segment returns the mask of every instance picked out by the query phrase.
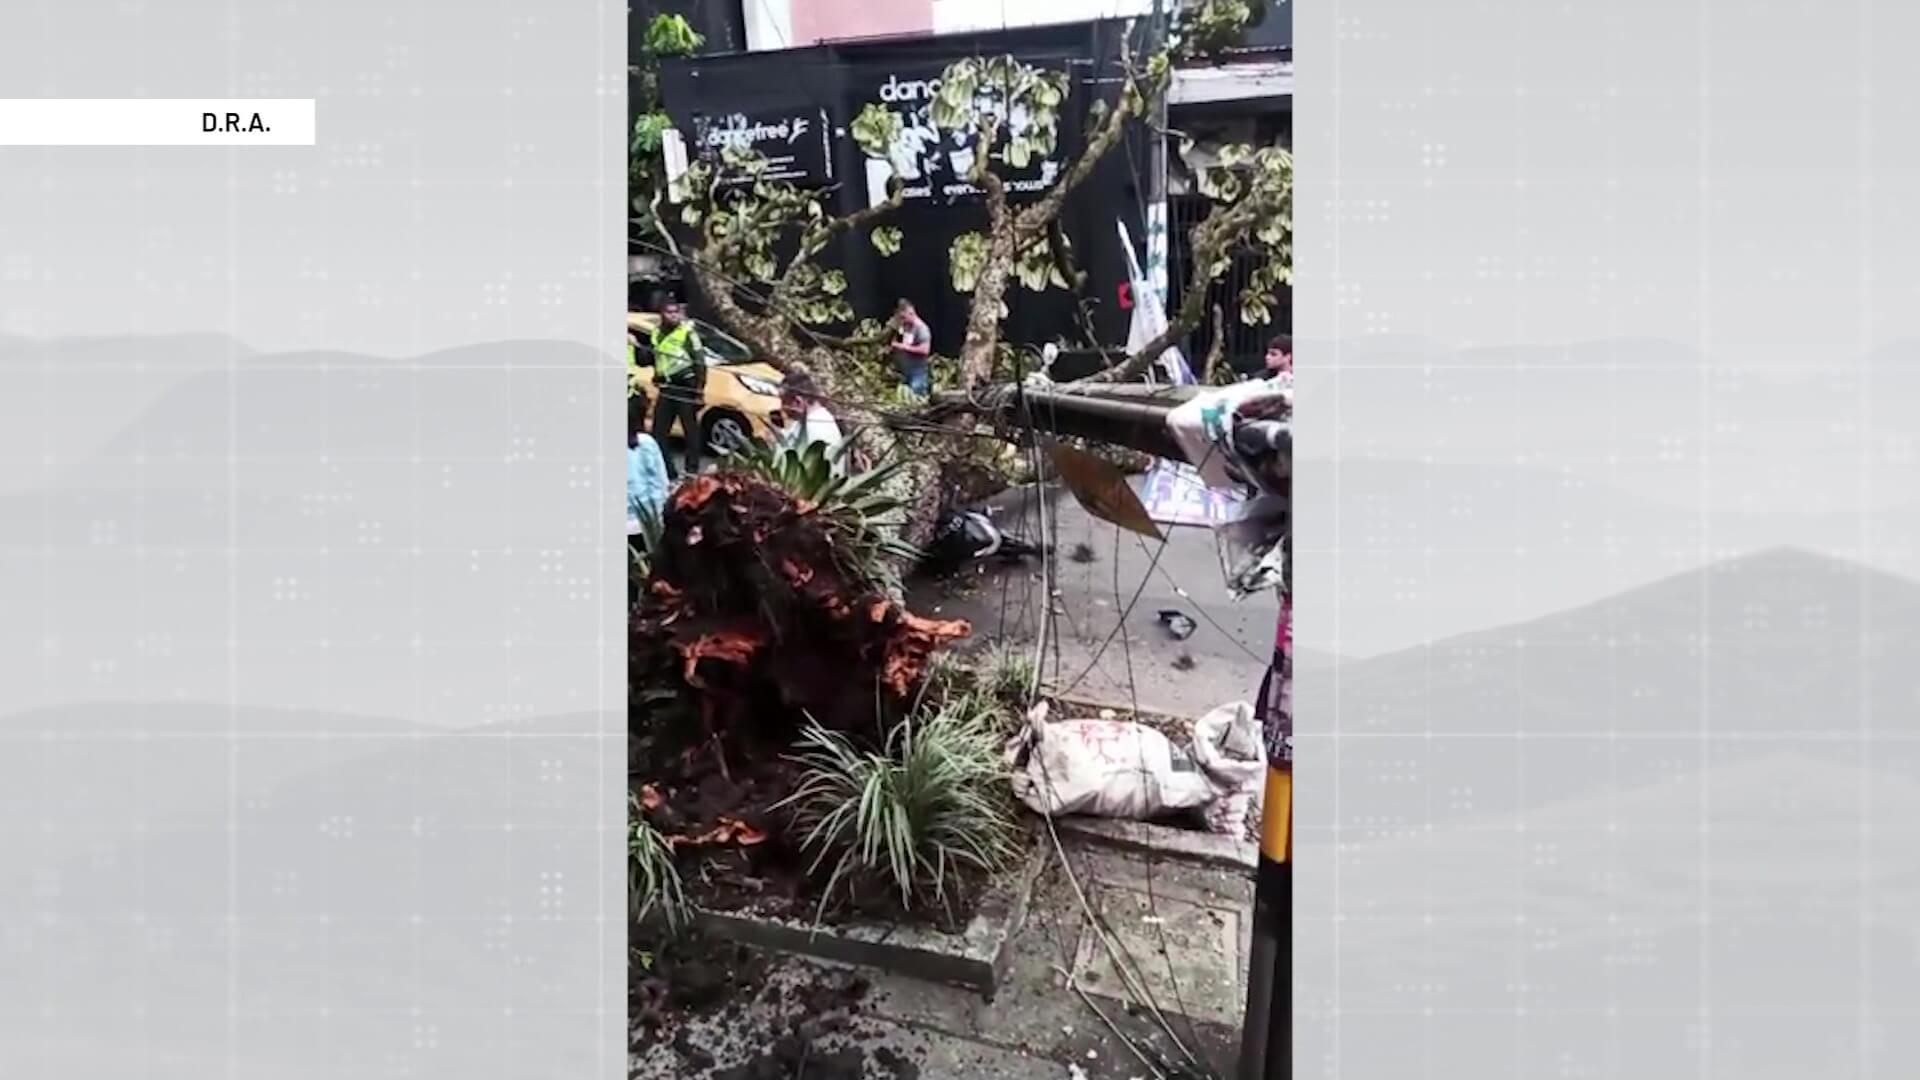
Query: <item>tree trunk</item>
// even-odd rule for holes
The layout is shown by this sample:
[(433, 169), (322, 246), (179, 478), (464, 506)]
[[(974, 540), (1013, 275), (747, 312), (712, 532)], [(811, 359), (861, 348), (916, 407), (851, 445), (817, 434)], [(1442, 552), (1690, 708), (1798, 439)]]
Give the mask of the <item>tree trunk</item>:
[(966, 334), (959, 362), (962, 389), (970, 391), (976, 386), (991, 379), (1000, 339), (1001, 310), (1012, 273), (1016, 254), (1015, 241), (1012, 228), (1003, 226), (990, 235), (988, 254), (979, 274), (971, 304)]
[(789, 331), (787, 319), (775, 314), (754, 315), (741, 306), (734, 295), (732, 286), (710, 270), (701, 259), (690, 260), (697, 281), (713, 307), (718, 320), (726, 329), (752, 348), (756, 356), (785, 373), (804, 367), (827, 389), (836, 365), (836, 356), (826, 349), (801, 345)]

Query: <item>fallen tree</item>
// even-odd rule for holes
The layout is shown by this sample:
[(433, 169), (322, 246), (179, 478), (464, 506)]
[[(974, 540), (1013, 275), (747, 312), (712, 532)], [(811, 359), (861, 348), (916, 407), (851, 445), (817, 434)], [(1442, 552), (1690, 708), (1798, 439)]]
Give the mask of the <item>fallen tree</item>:
[(631, 625), (631, 676), (636, 686), (675, 689), (697, 714), (698, 727), (685, 731), (682, 743), (691, 752), (706, 746), (723, 774), (735, 749), (790, 746), (805, 717), (835, 730), (877, 733), (876, 720), (904, 705), (918, 687), (935, 652), (970, 633), (968, 623), (921, 618), (890, 597), (857, 544), (830, 514), (761, 479), (739, 471), (691, 478), (672, 495), (651, 558), (651, 569)]
[[(932, 676), (937, 652), (970, 633), (967, 622), (920, 617), (895, 600), (886, 586), (885, 553), (898, 543), (870, 514), (898, 507), (876, 490), (888, 469), (844, 479), (822, 473), (828, 462), (815, 448), (734, 462), (720, 472), (688, 479), (670, 497), (658, 531), (650, 535), (645, 572), (630, 627), (630, 777), (632, 878), (644, 892), (635, 910), (751, 907), (820, 919), (832, 908), (964, 919), (967, 898), (1011, 849), (1011, 818), (980, 811), (1004, 805), (997, 733), (979, 723), (934, 723), (948, 712), (945, 684)], [(910, 859), (875, 861), (868, 839), (878, 828)], [(868, 793), (856, 818), (825, 796), (842, 786)], [(952, 773), (954, 754), (971, 755), (975, 768)]]
[[(1258, 4), (1249, 0), (1189, 0), (1179, 5), (1167, 32), (1123, 56), (1121, 76), (1089, 107), (1086, 133), (1049, 186), (1015, 198), (1006, 179), (1059, 152), (1062, 111), (1073, 89), (1065, 72), (1043, 70), (1009, 56), (964, 58), (945, 69), (929, 113), (935, 128), (973, 157), (966, 180), (980, 191), (984, 229), (956, 237), (946, 255), (951, 286), (969, 297), (965, 336), (952, 368), (961, 391), (1009, 378), (1014, 368), (1000, 333), (1011, 290), (1074, 289), (1084, 276), (1075, 269), (1059, 225), (1072, 197), (1132, 128), (1143, 125), (1164, 138), (1163, 107), (1176, 65), (1213, 56), (1242, 34)], [(681, 223), (692, 232), (683, 256), (720, 322), (776, 368), (809, 370), (841, 413), (872, 434), (875, 450), (910, 462), (898, 488), (917, 497), (909, 513), (908, 539), (925, 541), (955, 455), (933, 451), (887, 417), (870, 388), (892, 382), (885, 369), (886, 326), (851, 307), (844, 273), (830, 265), (833, 252), (847, 237), (863, 237), (884, 258), (900, 252), (904, 235), (888, 221), (903, 202), (898, 178), (878, 204), (838, 216), (828, 211), (831, 189), (810, 189), (772, 178), (760, 156), (730, 148), (714, 159), (693, 162), (671, 192)], [(1195, 270), (1164, 335), (1097, 378), (1134, 379), (1204, 319), (1208, 292), (1238, 257), (1256, 265), (1238, 298), (1239, 318), (1253, 324), (1268, 322), (1277, 290), (1291, 281), (1291, 155), (1276, 147), (1230, 146), (1197, 179), (1214, 208), (1194, 229)], [(900, 116), (873, 102), (848, 125), (866, 156), (888, 161), (904, 138)]]

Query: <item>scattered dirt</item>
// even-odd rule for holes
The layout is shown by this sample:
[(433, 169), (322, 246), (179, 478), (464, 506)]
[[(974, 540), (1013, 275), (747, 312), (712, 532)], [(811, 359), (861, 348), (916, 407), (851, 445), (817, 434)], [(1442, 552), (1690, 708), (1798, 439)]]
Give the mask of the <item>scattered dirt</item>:
[(797, 1080), (802, 1076), (822, 1080), (867, 1080), (867, 1053), (864, 1047), (849, 1040), (830, 1040), (804, 1035), (796, 1030), (780, 1037), (761, 1055), (742, 1064), (710, 1073), (711, 1080)]
[(675, 1020), (696, 1017), (742, 999), (750, 999), (766, 986), (766, 953), (700, 934), (681, 934), (677, 936), (651, 936), (638, 928), (630, 933), (632, 942), (650, 963), (639, 963), (639, 958), (628, 966), (628, 1015), (638, 1030), (659, 1034)]
[(920, 1066), (890, 1047), (883, 1047), (874, 1054), (874, 1063), (886, 1071), (885, 1074), (895, 1080), (920, 1080)]
[(918, 1080), (919, 1066), (889, 1046), (873, 1047), (880, 1032), (861, 1016), (870, 985), (864, 975), (807, 968), (799, 982), (772, 979), (766, 955), (748, 947), (688, 934), (671, 941), (655, 940), (650, 970), (634, 965), (630, 988), (634, 1052), (660, 1063), (663, 1050), (672, 1057), (672, 1076), (716, 1080), (867, 1080), (871, 1077)]

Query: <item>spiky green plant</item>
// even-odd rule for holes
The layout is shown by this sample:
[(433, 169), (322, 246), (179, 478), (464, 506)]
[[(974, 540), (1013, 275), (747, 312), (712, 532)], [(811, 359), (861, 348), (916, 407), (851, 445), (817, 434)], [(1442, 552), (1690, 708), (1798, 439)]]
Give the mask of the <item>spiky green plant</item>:
[(899, 461), (887, 461), (858, 474), (848, 468), (851, 443), (843, 442), (832, 447), (822, 442), (811, 442), (802, 447), (775, 447), (755, 442), (734, 447), (724, 458), (723, 467), (757, 477), (777, 487), (833, 525), (864, 574), (884, 584), (893, 581), (893, 568), (919, 559), (919, 551), (900, 537), (906, 504), (887, 489), (904, 468)]
[(845, 734), (810, 724), (802, 733), (795, 759), (804, 769), (799, 787), (780, 806), (792, 806), (803, 834), (802, 850), (813, 857), (809, 873), (829, 872), (819, 911), (834, 899), (864, 885), (883, 885), (896, 891), (907, 911), (929, 899), (950, 912), (958, 877), (968, 872), (993, 872), (1010, 863), (1018, 848), (992, 712), (970, 697), (948, 699), (928, 715), (904, 720), (890, 732), (881, 751), (862, 751)]
[(1003, 701), (1019, 704), (1027, 703), (1036, 690), (1036, 671), (1034, 654), (1023, 648), (1003, 644), (995, 647), (987, 656), (980, 678), (981, 687)]
[(669, 847), (664, 838), (645, 818), (637, 797), (629, 792), (629, 902), (634, 921), (641, 922), (657, 910), (672, 930), (684, 924), (688, 913), (682, 884)]

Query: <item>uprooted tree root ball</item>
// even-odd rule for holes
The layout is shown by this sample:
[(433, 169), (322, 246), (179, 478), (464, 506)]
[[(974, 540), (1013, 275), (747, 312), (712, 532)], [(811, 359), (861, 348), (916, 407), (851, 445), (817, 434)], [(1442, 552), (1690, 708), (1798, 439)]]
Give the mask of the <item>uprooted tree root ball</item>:
[(842, 733), (860, 747), (883, 748), (891, 724), (911, 708), (939, 650), (970, 633), (966, 622), (921, 618), (893, 600), (835, 515), (751, 474), (723, 472), (689, 479), (669, 500), (631, 627), (631, 673), (636, 691), (630, 719), (635, 806), (678, 859), (690, 902), (700, 906), (755, 906), (815, 914), (808, 860), (789, 813), (778, 808), (797, 788), (802, 770), (790, 759), (807, 725)]
[(772, 734), (790, 743), (802, 710), (824, 726), (841, 728), (872, 723), (876, 691), (901, 700), (919, 685), (935, 652), (971, 632), (967, 622), (919, 618), (881, 591), (830, 523), (783, 491), (747, 475), (723, 473), (691, 479), (670, 500), (648, 583), (633, 624), (633, 659), (637, 677), (652, 685), (682, 684), (700, 700), (722, 741), (742, 720), (744, 707), (771, 699), (781, 705)]

